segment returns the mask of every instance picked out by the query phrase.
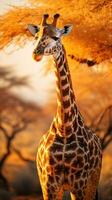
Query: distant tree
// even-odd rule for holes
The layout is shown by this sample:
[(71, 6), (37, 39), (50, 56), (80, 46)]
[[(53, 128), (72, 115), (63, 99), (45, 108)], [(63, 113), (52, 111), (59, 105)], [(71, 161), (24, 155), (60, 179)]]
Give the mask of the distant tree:
[[(43, 13), (47, 12), (52, 15), (56, 12), (56, 10), (60, 12), (62, 16), (61, 17), (61, 23), (66, 23), (67, 21), (74, 24), (74, 28), (69, 41), (73, 46), (76, 45), (72, 52), (75, 56), (76, 54), (78, 58), (82, 58), (84, 61), (86, 54), (91, 56), (93, 61), (90, 60), (86, 63), (90, 66), (97, 62), (99, 63), (108, 59), (112, 59), (112, 55), (111, 32), (111, 22), (112, 18), (111, 13), (111, 1), (105, 0), (102, 4), (101, 0), (94, 0), (94, 3), (91, 3), (91, 1), (81, 0), (78, 1), (76, 5), (74, 1), (70, 1), (68, 5), (65, 0), (60, 0), (60, 3), (49, 0), (47, 2), (43, 0), (43, 2), (35, 0), (28, 0), (31, 6), (16, 7), (18, 6), (10, 6), (10, 10), (6, 13), (0, 16), (0, 50), (6, 47), (12, 43), (24, 46), (26, 40), (29, 36), (29, 41), (31, 36), (28, 32), (27, 27), (27, 23), (40, 24)], [(73, 8), (71, 13), (68, 11)], [(81, 56), (83, 50), (84, 52), (83, 56)], [(50, 6), (51, 10), (48, 10)], [(83, 8), (82, 12), (80, 8)], [(66, 12), (68, 14), (66, 17)], [(60, 8), (60, 4), (62, 5)]]
[[(14, 105), (13, 106), (15, 107), (9, 109), (8, 113), (6, 108), (5, 112), (1, 112), (0, 117), (0, 135), (3, 134), (5, 139), (5, 151), (1, 157), (0, 158), (0, 181), (2, 186), (9, 190), (9, 185), (7, 179), (4, 174), (3, 171), (3, 169), (5, 165), (7, 159), (8, 159), (12, 152), (14, 152), (18, 154), (19, 158), (26, 162), (32, 162), (33, 164), (33, 158), (32, 160), (29, 158), (25, 158), (19, 150), (15, 147), (13, 143), (15, 138), (17, 137), (17, 135), (26, 130), (27, 130), (28, 125), (33, 122), (34, 122), (35, 118), (35, 116), (29, 116), (27, 111), (19, 106), (19, 108)], [(11, 109), (13, 109), (11, 115), (10, 117), (9, 115), (9, 110), (11, 113)]]
[[(101, 115), (97, 117), (97, 120), (93, 121), (90, 126), (93, 128), (96, 133), (98, 133), (99, 137), (100, 136), (102, 144), (102, 147), (103, 151), (105, 150), (112, 141), (112, 105), (111, 105), (106, 108), (105, 109)], [(106, 120), (106, 124), (105, 122)]]
[[(0, 97), (1, 95), (0, 102), (0, 138), (2, 133), (3, 137), (4, 135), (5, 143), (5, 151), (2, 156), (1, 154), (0, 157), (0, 186), (7, 189), (8, 191), (10, 188), (10, 186), (6, 177), (3, 172), (4, 167), (7, 159), (8, 159), (12, 152), (14, 152), (14, 151), (18, 154), (19, 158), (27, 162), (33, 162), (33, 160), (24, 157), (20, 151), (14, 147), (13, 142), (17, 135), (23, 131), (25, 131), (30, 123), (32, 123), (35, 119), (34, 115), (33, 117), (31, 110), (32, 112), (33, 106), (31, 109), (31, 104), (28, 108), (28, 105), (24, 103), (15, 97), (14, 97), (9, 94), (9, 90), (13, 88), (14, 87), (19, 87), (28, 86), (28, 77), (17, 77), (13, 72), (11, 68), (12, 67), (6, 67), (0, 66)], [(15, 98), (13, 99), (11, 103), (11, 98)], [(22, 103), (17, 103), (20, 101)]]

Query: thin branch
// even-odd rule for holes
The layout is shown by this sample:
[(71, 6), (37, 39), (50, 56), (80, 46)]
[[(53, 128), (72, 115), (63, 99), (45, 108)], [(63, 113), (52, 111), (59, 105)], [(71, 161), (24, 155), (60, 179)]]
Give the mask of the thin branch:
[(2, 131), (6, 138), (8, 138), (7, 132), (5, 128), (1, 126), (0, 127), (1, 132)]
[[(101, 123), (107, 111), (112, 109), (112, 105), (111, 105), (107, 107), (102, 114), (98, 117), (95, 118), (99, 118), (97, 124), (96, 123), (97, 128), (94, 130), (95, 132), (100, 130), (99, 127), (99, 126)], [(94, 121), (93, 121), (90, 126), (90, 127), (94, 127)]]
[(112, 135), (109, 139), (108, 137), (108, 140), (104, 142), (103, 141), (102, 147), (104, 151), (107, 147), (112, 141)]
[(28, 158), (25, 158), (19, 150), (14, 147), (13, 148), (14, 152), (19, 156), (19, 158), (25, 162), (35, 163), (33, 162), (35, 161)]
[(108, 128), (108, 129), (104, 135), (102, 139), (103, 144), (106, 140), (109, 135), (111, 138), (112, 134), (112, 129), (111, 124)]

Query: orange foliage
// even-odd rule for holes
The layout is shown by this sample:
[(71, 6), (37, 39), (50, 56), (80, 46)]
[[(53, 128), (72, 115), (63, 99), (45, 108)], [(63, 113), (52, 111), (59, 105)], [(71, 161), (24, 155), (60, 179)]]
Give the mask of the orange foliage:
[(111, 16), (112, 10), (112, 2), (108, 0), (105, 1), (101, 0), (90, 0), (92, 1), (80, 0), (73, 1), (65, 0), (56, 1), (48, 0), (49, 1), (43, 0), (44, 1), (29, 0), (32, 7), (21, 7), (23, 8), (16, 7), (11, 10), (3, 16), (0, 17), (0, 30), (1, 34), (0, 41), (0, 47), (1, 49), (12, 41), (20, 44), (24, 44), (23, 41), (23, 37), (29, 36), (27, 29), (27, 24), (30, 23), (40, 24), (41, 20), (41, 16), (46, 12), (52, 15), (58, 11), (62, 15), (59, 21), (59, 25), (66, 23), (71, 23), (74, 25), (74, 29), (71, 35), (65, 40), (66, 45), (67, 43), (68, 52), (84, 58), (86, 57), (90, 57), (98, 62), (101, 62), (112, 57), (112, 14)]

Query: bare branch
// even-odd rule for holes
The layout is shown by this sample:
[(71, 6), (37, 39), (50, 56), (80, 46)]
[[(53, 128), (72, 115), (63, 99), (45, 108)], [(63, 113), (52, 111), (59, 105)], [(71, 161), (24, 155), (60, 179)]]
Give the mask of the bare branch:
[[(97, 127), (94, 129), (95, 132), (100, 130), (99, 127), (99, 126), (102, 122), (103, 119), (107, 112), (108, 111), (112, 109), (112, 105), (109, 105), (103, 112), (99, 117), (99, 115), (95, 118), (97, 118), (97, 124), (95, 121), (91, 122), (90, 128), (91, 127), (95, 127), (93, 126)], [(96, 124), (95, 125), (95, 123), (96, 123)]]
[(13, 148), (14, 152), (19, 156), (19, 158), (25, 162), (35, 163), (33, 162), (35, 161), (28, 158), (25, 158), (19, 150), (14, 147)]
[[(111, 136), (110, 138), (108, 138), (108, 140), (103, 142), (102, 148), (103, 148), (104, 151), (110, 143), (112, 142), (112, 135)], [(112, 133), (111, 133), (112, 134)]]
[(8, 138), (7, 132), (5, 128), (1, 126), (0, 127), (1, 132), (2, 131), (6, 138)]

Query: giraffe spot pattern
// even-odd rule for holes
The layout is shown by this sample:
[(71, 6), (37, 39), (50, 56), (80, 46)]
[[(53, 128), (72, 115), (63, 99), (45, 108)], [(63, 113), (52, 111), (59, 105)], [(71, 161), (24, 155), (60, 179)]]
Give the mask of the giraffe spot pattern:
[[(66, 126), (66, 128), (62, 130), (59, 125), (58, 120), (57, 121), (56, 126), (53, 125), (50, 132), (43, 138), (39, 146), (38, 152), (37, 163), (41, 180), (42, 180), (44, 186), (46, 186), (46, 182), (48, 182), (47, 187), (42, 187), (44, 188), (44, 192), (46, 196), (49, 200), (57, 199), (56, 191), (57, 187), (61, 187), (61, 184), (67, 184), (67, 185), (71, 184), (73, 190), (75, 187), (75, 191), (71, 190), (76, 196), (77, 200), (84, 200), (84, 189), (87, 183), (88, 175), (89, 174), (93, 173), (94, 169), (100, 165), (102, 161), (99, 161), (99, 157), (101, 158), (100, 142), (97, 136), (93, 136), (94, 134), (86, 127), (84, 127), (84, 123), (82, 118), (77, 108), (77, 107), (71, 81), (71, 79), (65, 54), (65, 51), (60, 41), (56, 43), (55, 47), (49, 47), (47, 54), (55, 52), (55, 56), (57, 72), (56, 76), (58, 77), (58, 90), (62, 89), (63, 109), (69, 108), (69, 112), (64, 115), (64, 124), (72, 122), (72, 126)], [(50, 38), (50, 34), (52, 31), (51, 27), (50, 32), (47, 26), (44, 30), (42, 38), (39, 43), (38, 48), (39, 52), (44, 52), (45, 44), (47, 45)], [(65, 129), (65, 138), (58, 135), (58, 130), (60, 134)], [(53, 137), (51, 133), (55, 133)], [(60, 101), (60, 94), (59, 96), (59, 103)], [(69, 101), (64, 99), (68, 99), (69, 96)], [(50, 172), (52, 171), (52, 177)], [(63, 181), (61, 180), (63, 176)]]

